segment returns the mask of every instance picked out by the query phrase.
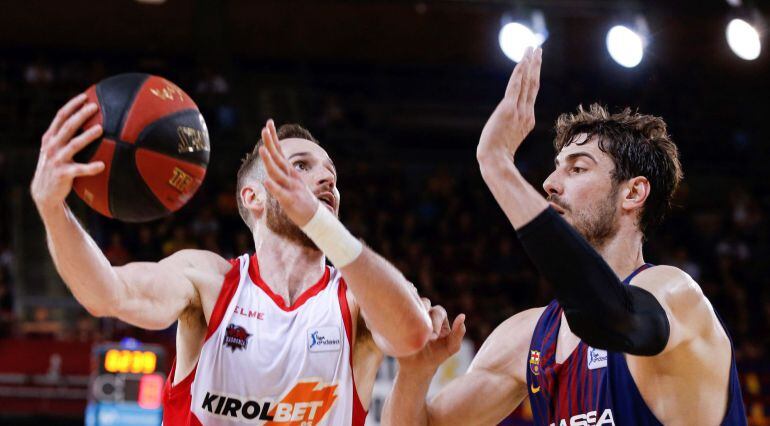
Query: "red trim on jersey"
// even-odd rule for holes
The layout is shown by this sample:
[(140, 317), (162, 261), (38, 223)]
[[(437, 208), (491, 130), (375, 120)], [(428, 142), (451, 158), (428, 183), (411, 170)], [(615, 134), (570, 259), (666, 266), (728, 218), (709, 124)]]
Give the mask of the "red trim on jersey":
[[(177, 384), (173, 384), (175, 373), (176, 359), (173, 360), (171, 371), (163, 388), (163, 426), (201, 426), (201, 423), (191, 411), (192, 398), (191, 391), (191, 386), (197, 370), (197, 363), (191, 372)], [(223, 319), (227, 308), (234, 295), (240, 281), (240, 260), (236, 259), (230, 259), (231, 269), (226, 273), (216, 302), (209, 320), (206, 336), (204, 342), (210, 338), (219, 326)]]
[(252, 281), (274, 301), (279, 308), (287, 312), (294, 311), (304, 304), (307, 300), (316, 295), (326, 288), (329, 282), (330, 274), (329, 266), (324, 268), (324, 273), (320, 279), (312, 286), (306, 290), (297, 298), (292, 306), (287, 306), (283, 298), (279, 295), (273, 292), (267, 284), (263, 281), (259, 272), (259, 267), (256, 255), (252, 255), (249, 267), (249, 275)]
[(240, 279), (240, 268), (239, 266), (240, 260), (237, 258), (229, 260), (231, 268), (227, 273), (225, 277), (216, 302), (209, 320), (206, 336), (204, 342), (214, 333), (219, 326), (225, 314), (225, 312), (237, 289)]
[(175, 374), (175, 364), (176, 360), (174, 359), (170, 372), (163, 389), (162, 401), (163, 403), (163, 426), (203, 426), (197, 418), (191, 411), (192, 398), (191, 393), (191, 386), (197, 370), (197, 364), (189, 374), (182, 380), (174, 386), (173, 381)]
[(353, 392), (354, 396), (353, 405), (352, 426), (364, 426), (367, 413), (360, 400), (355, 381), (353, 366), (353, 357), (352, 318), (346, 296), (347, 286), (345, 282), (341, 277), (338, 292), (338, 297), (347, 336), (350, 347), (350, 359), (349, 359), (353, 384)]

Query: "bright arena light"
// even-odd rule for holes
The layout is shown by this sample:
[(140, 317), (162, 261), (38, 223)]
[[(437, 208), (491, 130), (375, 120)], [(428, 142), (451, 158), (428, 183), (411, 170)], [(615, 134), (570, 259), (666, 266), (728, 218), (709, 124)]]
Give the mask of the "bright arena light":
[(620, 25), (616, 25), (607, 34), (606, 40), (607, 48), (611, 57), (619, 64), (627, 68), (632, 68), (638, 65), (642, 61), (644, 50), (644, 42), (641, 36), (627, 27)]
[(761, 46), (759, 34), (755, 28), (745, 21), (740, 19), (734, 19), (727, 25), (726, 34), (728, 44), (734, 53), (739, 57), (745, 60), (753, 60), (758, 58), (761, 50)]
[(538, 47), (544, 42), (545, 36), (534, 32), (526, 26), (517, 22), (512, 22), (503, 26), (499, 34), (499, 43), (502, 50), (507, 57), (518, 63), (522, 59), (527, 47)]

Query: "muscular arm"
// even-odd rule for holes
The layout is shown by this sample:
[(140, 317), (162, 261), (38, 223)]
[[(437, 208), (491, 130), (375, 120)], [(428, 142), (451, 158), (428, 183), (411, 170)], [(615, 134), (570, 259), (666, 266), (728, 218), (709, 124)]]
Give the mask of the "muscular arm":
[(467, 373), (451, 382), (426, 404), (426, 395), (432, 378), (439, 365), (421, 361), (399, 362), (400, 368), (391, 394), (386, 402), (383, 413), (383, 424), (392, 426), (409, 425), (496, 425), (515, 409), (527, 395), (525, 370), (529, 345), (534, 327), (542, 308), (522, 312), (503, 322), (487, 339), (473, 361)]
[(181, 251), (157, 263), (145, 262), (133, 263), (120, 267), (112, 267), (97, 245), (81, 226), (65, 204), (61, 204), (51, 209), (40, 209), (46, 230), (49, 249), (58, 272), (79, 303), (95, 316), (113, 316), (139, 327), (149, 329), (164, 329), (176, 321), (184, 310), (193, 305), (199, 305), (199, 298), (191, 277), (199, 269), (215, 271), (227, 268), (228, 263), (212, 253), (188, 250)]
[(412, 354), (422, 348), (430, 336), (432, 329), (430, 319), (414, 286), (395, 267), (368, 247), (364, 247), (360, 255), (352, 263), (340, 269), (349, 288), (354, 297), (363, 318), (376, 344), (384, 353), (396, 357)]
[(723, 329), (716, 316), (711, 305), (699, 286), (687, 273), (675, 267), (664, 265), (659, 265), (643, 271), (632, 280), (631, 287), (635, 287), (649, 292), (661, 306), (670, 325), (670, 331), (665, 348), (660, 354), (666, 354), (701, 337), (711, 337), (715, 335), (726, 336)]

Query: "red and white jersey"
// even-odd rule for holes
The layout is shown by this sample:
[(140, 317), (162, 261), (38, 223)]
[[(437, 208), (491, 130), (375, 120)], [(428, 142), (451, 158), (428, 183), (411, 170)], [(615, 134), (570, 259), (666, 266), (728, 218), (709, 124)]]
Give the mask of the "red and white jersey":
[(207, 333), (196, 369), (173, 387), (174, 367), (164, 388), (164, 409), (163, 422), (164, 426), (215, 425), (237, 425), (248, 424), (277, 426), (364, 425), (366, 413), (358, 397), (353, 377), (351, 340), (352, 323), (346, 297), (346, 286), (339, 272), (328, 266), (322, 278), (301, 295), (290, 308), (280, 296), (271, 291), (261, 278), (256, 256), (243, 255), (231, 261), (233, 267), (227, 274), (210, 319)]

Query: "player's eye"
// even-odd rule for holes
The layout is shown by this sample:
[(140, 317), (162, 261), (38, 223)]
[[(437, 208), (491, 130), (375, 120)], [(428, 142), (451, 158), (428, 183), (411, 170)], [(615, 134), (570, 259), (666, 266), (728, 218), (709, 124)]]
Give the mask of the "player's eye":
[(296, 161), (294, 164), (295, 169), (302, 171), (307, 171), (309, 167), (308, 166), (307, 162), (305, 161), (299, 160), (301, 161)]
[(580, 167), (573, 167), (569, 170), (574, 174), (578, 174), (581, 173), (585, 171), (585, 169)]

